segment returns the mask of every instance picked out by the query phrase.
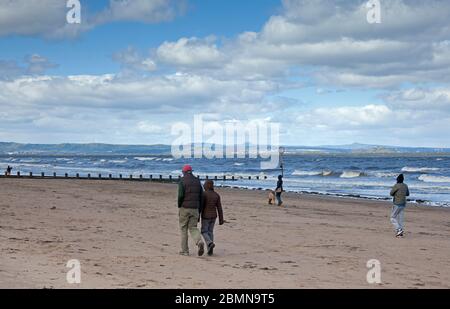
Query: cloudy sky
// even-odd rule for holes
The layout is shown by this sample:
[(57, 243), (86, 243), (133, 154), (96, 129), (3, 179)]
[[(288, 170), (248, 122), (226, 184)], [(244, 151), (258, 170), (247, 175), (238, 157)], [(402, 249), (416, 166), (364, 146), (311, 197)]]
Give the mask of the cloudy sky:
[(356, 142), (388, 145), (450, 147), (450, 0), (381, 0), (381, 24), (367, 23), (367, 1), (315, 0), (81, 0), (82, 11), (81, 24), (68, 24), (66, 20), (66, 0), (0, 0), (0, 141), (30, 142), (35, 143), (92, 142), (139, 144), (170, 143), (175, 137), (170, 135), (171, 124), (180, 121), (192, 123), (194, 115), (202, 113), (217, 121), (266, 119), (281, 124), (281, 143), (293, 145), (346, 144)]

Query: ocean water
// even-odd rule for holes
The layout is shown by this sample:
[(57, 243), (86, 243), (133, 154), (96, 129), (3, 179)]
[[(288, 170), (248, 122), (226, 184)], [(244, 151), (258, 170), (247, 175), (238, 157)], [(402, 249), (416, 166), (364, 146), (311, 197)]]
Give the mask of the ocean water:
[[(390, 199), (389, 191), (399, 173), (403, 173), (411, 192), (411, 200), (429, 205), (450, 207), (450, 155), (405, 154), (397, 155), (361, 155), (345, 154), (337, 155), (293, 154), (284, 156), (284, 186), (286, 191), (302, 192), (381, 199)], [(204, 176), (235, 176), (237, 180), (233, 182), (217, 181), (217, 185), (224, 185), (242, 187), (253, 189), (267, 189), (275, 187), (277, 177), (280, 173), (280, 169), (268, 170), (260, 170), (260, 159), (175, 159), (168, 155), (110, 156), (36, 156), (11, 155), (9, 156), (0, 156), (0, 168), (5, 170), (7, 165), (12, 166), (14, 175), (18, 170), (23, 174), (44, 172), (49, 175), (55, 172), (59, 175), (64, 175), (64, 173), (85, 175), (108, 174), (129, 176), (150, 175), (178, 176), (183, 165), (187, 163), (193, 165), (194, 173)], [(261, 176), (260, 180), (247, 180), (248, 176)]]

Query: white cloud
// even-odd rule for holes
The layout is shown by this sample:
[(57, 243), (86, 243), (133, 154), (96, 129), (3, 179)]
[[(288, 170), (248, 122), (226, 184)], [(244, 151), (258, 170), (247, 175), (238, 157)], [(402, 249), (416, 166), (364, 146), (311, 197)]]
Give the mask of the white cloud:
[(54, 32), (58, 28), (62, 26), (66, 23), (66, 10), (65, 1), (57, 0), (17, 0), (13, 1), (7, 0), (0, 0), (0, 36), (15, 34), (24, 35), (33, 35), (46, 33), (46, 34)]
[(55, 64), (50, 62), (47, 58), (37, 54), (33, 54), (26, 57), (25, 61), (28, 65), (26, 71), (27, 73), (32, 75), (37, 74), (41, 74), (45, 73), (48, 69), (56, 68), (58, 65)]
[(22, 67), (20, 67), (16, 61), (6, 60), (0, 60), (0, 80), (18, 76), (22, 74), (23, 74), (24, 70)]
[(143, 133), (153, 134), (160, 133), (161, 133), (163, 129), (162, 127), (151, 122), (145, 121), (140, 121), (137, 125), (138, 130)]
[(165, 42), (157, 48), (155, 61), (164, 63), (186, 72), (212, 69), (209, 74), (231, 79), (236, 78), (254, 80), (264, 80), (283, 77), (292, 77), (306, 67), (313, 72), (311, 76), (324, 86), (343, 86), (373, 88), (392, 88), (407, 82), (416, 83), (421, 82), (450, 81), (450, 45), (448, 39), (450, 31), (447, 20), (450, 3), (442, 0), (434, 0), (423, 3), (417, 1), (393, 0), (382, 4), (382, 23), (374, 25), (367, 22), (366, 18), (367, 12), (366, 1), (296, 0), (284, 0), (281, 14), (273, 16), (268, 20), (260, 32), (243, 32), (234, 40), (224, 40), (221, 45), (215, 39), (181, 38), (174, 42)]
[(221, 67), (223, 64), (225, 56), (218, 49), (214, 42), (216, 40), (212, 37), (202, 40), (195, 38), (182, 38), (175, 42), (165, 42), (160, 46), (158, 48), (156, 52), (158, 59), (163, 62), (176, 66), (187, 67), (205, 68), (216, 67)]
[(404, 109), (421, 110), (437, 110), (441, 112), (450, 114), (450, 88), (437, 88), (429, 89), (413, 88), (399, 91), (395, 91), (385, 96), (386, 101), (390, 104), (395, 107), (399, 107)]
[(113, 55), (113, 59), (121, 64), (124, 71), (127, 71), (124, 73), (130, 73), (136, 71), (145, 71), (149, 72), (157, 70), (157, 65), (153, 59), (144, 57), (136, 49), (132, 47), (128, 47), (127, 49), (116, 53)]
[(424, 41), (445, 39), (449, 35), (448, 20), (448, 13), (450, 9), (450, 2), (443, 0), (417, 1), (399, 0), (381, 1), (381, 24), (369, 24), (366, 19), (367, 11), (366, 0), (349, 1), (345, 0), (283, 0), (283, 9), (282, 14), (271, 17), (264, 27), (262, 33), (264, 40), (274, 43), (290, 43), (331, 41), (341, 37), (349, 37), (356, 40), (379, 39), (409, 41), (413, 40)]
[(171, 20), (183, 10), (185, 4), (183, 0), (136, 0), (110, 0), (108, 7), (93, 18), (93, 23), (97, 25), (117, 21), (138, 21), (148, 23), (153, 23)]
[(68, 10), (65, 0), (0, 0), (0, 36), (12, 35), (35, 36), (42, 36), (48, 38), (57, 38), (74, 37), (85, 31), (90, 30), (99, 25), (113, 22), (130, 21), (149, 23), (155, 23), (168, 21), (183, 13), (185, 6), (185, 0), (109, 0), (108, 6), (95, 15), (86, 10), (81, 0), (82, 10), (81, 24), (68, 24), (66, 18)]
[(99, 76), (93, 75), (82, 75), (65, 77), (51, 76), (25, 76), (9, 80), (0, 81), (0, 105), (3, 111), (0, 115), (0, 139), (41, 142), (48, 141), (102, 141), (122, 143), (168, 142), (170, 138), (170, 123), (176, 121), (190, 121), (195, 113), (216, 113), (225, 118), (230, 116), (245, 117), (259, 114), (280, 103), (275, 100), (264, 101), (264, 96), (276, 86), (271, 82), (236, 80), (221, 80), (206, 76), (181, 73), (160, 76), (125, 78), (109, 74)]
[(13, 104), (17, 108), (24, 110), (28, 108), (36, 108), (42, 110), (65, 107), (82, 107), (88, 109), (105, 108), (121, 110), (150, 110), (155, 113), (161, 113), (187, 111), (192, 112), (200, 111), (204, 112), (213, 111), (221, 105), (227, 105), (230, 111), (234, 105), (237, 110), (242, 103), (252, 107), (256, 111), (261, 108), (260, 103), (268, 92), (276, 87), (272, 82), (228, 80), (219, 80), (207, 76), (178, 73), (164, 76), (131, 78), (123, 79), (115, 75), (54, 77), (50, 76), (23, 77), (12, 80), (0, 81), (0, 104), (5, 105)]
[(23, 64), (10, 60), (0, 60), (0, 80), (5, 79), (14, 79), (20, 76), (25, 75), (37, 75), (45, 73), (47, 70), (58, 67), (58, 65), (51, 62), (45, 57), (38, 54), (33, 54), (25, 57)]
[(402, 83), (409, 82), (413, 83), (422, 81), (420, 78), (413, 75), (387, 75), (375, 76), (359, 74), (351, 72), (342, 72), (330, 70), (321, 70), (313, 74), (313, 75), (320, 84), (340, 86), (349, 87), (362, 87), (367, 89), (374, 88), (391, 88), (397, 85), (401, 85)]
[(387, 145), (414, 146), (449, 147), (450, 145), (444, 138), (450, 121), (450, 114), (435, 110), (417, 110), (382, 104), (380, 105), (371, 104), (363, 106), (345, 106), (313, 109), (297, 115), (295, 119), (295, 126), (290, 127), (290, 134), (287, 138), (290, 143), (311, 145), (324, 144), (343, 144), (351, 142), (357, 142)]
[(362, 128), (386, 126), (391, 119), (392, 121), (395, 114), (389, 107), (383, 105), (368, 105), (360, 107), (350, 107), (346, 106), (340, 107), (318, 108), (300, 115), (297, 118), (298, 124), (302, 126), (311, 126), (319, 129), (346, 130), (352, 130)]

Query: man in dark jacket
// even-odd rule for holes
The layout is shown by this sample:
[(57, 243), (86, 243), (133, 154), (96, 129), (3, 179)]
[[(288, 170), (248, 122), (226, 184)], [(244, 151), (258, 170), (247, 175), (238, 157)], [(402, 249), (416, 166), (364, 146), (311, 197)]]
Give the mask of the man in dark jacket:
[(200, 180), (192, 174), (192, 167), (189, 165), (185, 165), (182, 170), (183, 174), (178, 186), (178, 198), (179, 220), (181, 231), (181, 246), (182, 250), (179, 254), (184, 255), (189, 255), (188, 238), (188, 231), (198, 247), (198, 255), (202, 256), (204, 252), (204, 244), (197, 226), (199, 219), (199, 214), (201, 210), (202, 202), (202, 195), (203, 191)]

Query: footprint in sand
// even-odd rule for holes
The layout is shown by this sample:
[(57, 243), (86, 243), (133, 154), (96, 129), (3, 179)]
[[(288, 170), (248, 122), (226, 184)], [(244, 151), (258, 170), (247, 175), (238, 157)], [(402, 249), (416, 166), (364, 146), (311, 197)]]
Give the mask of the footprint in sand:
[(257, 265), (255, 264), (248, 263), (244, 265), (239, 268), (249, 269), (253, 269), (257, 267)]
[(262, 267), (258, 269), (263, 270), (271, 271), (278, 270), (277, 268), (273, 267)]

